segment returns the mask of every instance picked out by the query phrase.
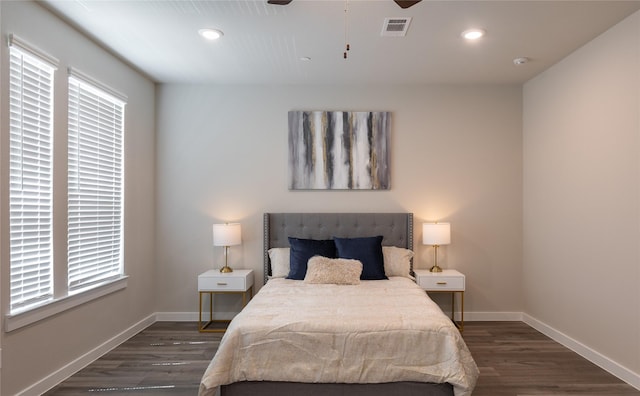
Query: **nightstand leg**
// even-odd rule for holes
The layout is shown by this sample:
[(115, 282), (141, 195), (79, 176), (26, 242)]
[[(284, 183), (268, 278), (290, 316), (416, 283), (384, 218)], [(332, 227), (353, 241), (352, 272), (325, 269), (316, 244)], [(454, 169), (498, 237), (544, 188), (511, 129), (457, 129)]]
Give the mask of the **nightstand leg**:
[(461, 320), (460, 331), (463, 331), (464, 329), (464, 291), (462, 291), (461, 294)]
[[(451, 293), (452, 297), (452, 312), (451, 317), (453, 321), (461, 332), (464, 330), (464, 291), (461, 291), (457, 292), (453, 292)], [(459, 323), (455, 319), (455, 297), (456, 293), (460, 293), (461, 297), (461, 319)]]
[(243, 307), (245, 307), (248, 301), (246, 297), (247, 297), (247, 292), (250, 300), (252, 297), (252, 285), (248, 290), (243, 293), (242, 294), (242, 303)]
[[(209, 292), (199, 292), (199, 324), (198, 322), (199, 331), (202, 332), (212, 323), (213, 298), (213, 294)], [(202, 298), (203, 294), (208, 294), (210, 302), (209, 303), (210, 307), (209, 312), (209, 319), (207, 322), (203, 322), (203, 309)]]
[(202, 292), (199, 292), (199, 320), (198, 324), (199, 330), (200, 331), (203, 329), (202, 324)]
[(451, 313), (451, 318), (454, 323), (456, 323), (455, 318), (455, 294), (457, 293), (453, 292), (451, 294), (451, 309), (452, 315)]
[(209, 293), (210, 300), (209, 305), (209, 323), (213, 322), (213, 293)]
[[(204, 332), (207, 327), (212, 324), (213, 320), (213, 293), (204, 291), (206, 292), (199, 292), (199, 319), (198, 326), (199, 332)], [(202, 298), (203, 294), (209, 294), (209, 317), (207, 321), (203, 323), (203, 309)]]

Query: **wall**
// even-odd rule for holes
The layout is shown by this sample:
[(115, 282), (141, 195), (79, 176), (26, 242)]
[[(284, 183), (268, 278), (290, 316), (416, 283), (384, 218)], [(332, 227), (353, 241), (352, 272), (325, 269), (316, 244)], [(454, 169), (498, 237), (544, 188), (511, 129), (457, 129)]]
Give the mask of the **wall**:
[(640, 387), (640, 262), (638, 247), (640, 236), (639, 188), (640, 80), (640, 14), (636, 13), (537, 77), (525, 84), (523, 127), (524, 153), (524, 266), (523, 270), (525, 309), (527, 314), (591, 350), (614, 361), (624, 368), (635, 372), (635, 386)]
[[(426, 220), (446, 220), (452, 222), (452, 244), (439, 250), (439, 261), (446, 267), (459, 269), (467, 274), (466, 312), (521, 312), (522, 202), (521, 165), (521, 86), (258, 86), (192, 85), (168, 84), (158, 88), (157, 205), (157, 238), (159, 312), (197, 312), (197, 275), (211, 268), (218, 268), (223, 260), (222, 249), (212, 247), (212, 223), (238, 220), (243, 225), (243, 245), (230, 248), (231, 267), (255, 269), (257, 284), (262, 283), (262, 212), (325, 212), (410, 211), (415, 215), (416, 267), (431, 267), (434, 252), (421, 244), (421, 223)], [(391, 152), (391, 189), (387, 191), (287, 191), (287, 114), (288, 110), (376, 110), (392, 112)], [(219, 311), (224, 313), (239, 309), (239, 301), (232, 296), (222, 296)]]
[[(64, 166), (65, 151), (67, 67), (71, 65), (128, 96), (126, 112), (125, 160), (126, 164), (125, 193), (125, 270), (129, 277), (126, 289), (9, 333), (0, 332), (0, 339), (2, 347), (2, 395), (14, 395), (27, 388), (26, 394), (38, 394), (41, 388), (28, 388), (64, 368), (68, 364), (77, 364), (75, 360), (107, 342), (155, 312), (154, 223), (155, 158), (154, 135), (154, 84), (63, 23), (35, 2), (26, 1), (16, 2), (1, 2), (2, 63), (1, 74), (2, 86), (6, 86), (8, 77), (6, 36), (13, 33), (33, 45), (58, 58), (60, 62), (56, 76), (55, 97), (56, 161), (54, 166)], [(0, 253), (2, 257), (0, 276), (2, 283), (2, 315), (8, 314), (8, 251), (7, 194), (4, 186), (8, 185), (8, 94), (2, 89), (2, 122), (0, 132), (2, 193), (0, 197), (2, 220)], [(53, 246), (57, 256), (66, 254), (66, 246)], [(64, 176), (53, 182), (64, 191), (66, 185)], [(56, 205), (64, 207), (64, 200), (60, 200)]]

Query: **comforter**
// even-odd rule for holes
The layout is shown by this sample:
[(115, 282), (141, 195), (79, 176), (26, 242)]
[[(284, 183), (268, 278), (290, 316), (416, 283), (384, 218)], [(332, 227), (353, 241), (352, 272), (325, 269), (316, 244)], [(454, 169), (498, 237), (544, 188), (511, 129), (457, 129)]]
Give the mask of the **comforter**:
[(408, 381), (441, 383), (447, 382), (453, 385), (455, 396), (470, 396), (478, 376), (478, 369), (458, 330), (421, 288), (408, 278), (392, 277), (388, 280), (363, 281), (358, 285), (349, 286), (328, 284), (313, 285), (298, 281), (282, 279), (271, 279), (231, 322), (214, 357), (203, 376), (199, 392), (199, 396), (213, 396), (218, 386), (241, 381), (280, 381), (314, 383), (382, 383)]

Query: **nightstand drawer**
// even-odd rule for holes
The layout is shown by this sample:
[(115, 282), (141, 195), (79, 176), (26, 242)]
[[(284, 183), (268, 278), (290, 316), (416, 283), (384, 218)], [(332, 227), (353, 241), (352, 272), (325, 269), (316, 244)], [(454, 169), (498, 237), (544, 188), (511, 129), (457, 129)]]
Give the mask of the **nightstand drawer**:
[(430, 291), (436, 291), (440, 290), (445, 291), (465, 291), (465, 275), (456, 270), (449, 269), (445, 269), (441, 272), (435, 273), (425, 269), (416, 269), (414, 270), (416, 277), (416, 283), (425, 290)]
[(428, 290), (465, 290), (465, 281), (464, 277), (460, 277), (456, 276), (455, 277), (443, 276), (433, 276), (431, 277), (419, 277), (419, 284), (423, 289)]
[(198, 277), (198, 291), (247, 291), (253, 284), (252, 272), (247, 270), (235, 270), (234, 272), (226, 274), (220, 273), (219, 271), (213, 270), (203, 274)]
[(206, 278), (200, 278), (198, 281), (198, 290), (202, 291), (205, 290), (221, 290), (242, 291), (246, 290), (246, 280), (243, 278), (235, 278), (213, 277), (208, 277)]

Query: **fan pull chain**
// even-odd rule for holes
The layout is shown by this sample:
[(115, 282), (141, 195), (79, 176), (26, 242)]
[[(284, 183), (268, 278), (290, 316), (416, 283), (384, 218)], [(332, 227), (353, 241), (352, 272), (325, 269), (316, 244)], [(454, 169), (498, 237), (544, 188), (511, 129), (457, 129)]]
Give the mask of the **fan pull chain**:
[(348, 42), (348, 0), (345, 0), (345, 6), (344, 10), (345, 14), (344, 19), (344, 26), (345, 46), (345, 50), (343, 54), (343, 58), (347, 60), (347, 54), (350, 49), (350, 45)]

